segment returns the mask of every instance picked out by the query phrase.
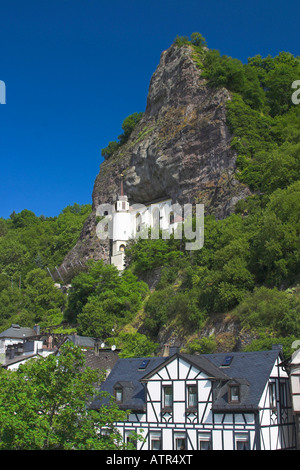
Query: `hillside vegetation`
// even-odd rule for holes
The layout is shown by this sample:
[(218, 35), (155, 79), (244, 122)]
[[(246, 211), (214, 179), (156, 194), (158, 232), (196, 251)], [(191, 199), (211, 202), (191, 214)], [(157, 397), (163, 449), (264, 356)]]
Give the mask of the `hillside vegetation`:
[[(56, 289), (45, 269), (48, 265), (53, 269), (76, 242), (82, 225), (90, 210), (89, 206), (67, 208), (57, 218), (42, 220), (29, 211), (24, 211), (0, 222), (0, 324), (2, 329), (13, 321), (29, 327), (36, 322), (56, 325), (63, 321), (76, 328), (79, 334), (100, 337), (123, 348), (123, 356), (146, 355), (156, 351), (161, 332), (170, 327), (184, 339), (187, 352), (211, 352), (221, 349), (235, 349), (237, 345), (234, 336), (225, 340), (212, 334), (203, 336), (204, 327), (215, 317), (236, 320), (241, 331), (250, 333), (247, 349), (265, 349), (278, 342), (283, 344), (285, 353), (290, 354), (292, 342), (300, 338), (300, 307), (299, 290), (300, 266), (300, 107), (292, 103), (292, 83), (300, 78), (300, 58), (286, 52), (264, 58), (259, 55), (248, 59), (247, 64), (207, 48), (205, 39), (197, 32), (190, 38), (176, 38), (175, 45), (193, 48), (193, 57), (208, 85), (213, 88), (226, 87), (233, 97), (228, 103), (227, 114), (228, 126), (233, 135), (232, 146), (237, 152), (237, 178), (251, 189), (252, 196), (238, 202), (233, 213), (222, 221), (210, 216), (205, 217), (204, 247), (198, 251), (185, 251), (185, 240), (139, 240), (131, 242), (126, 251), (127, 268), (123, 276), (119, 277), (116, 269), (101, 262), (91, 262), (73, 278), (68, 298)], [(125, 141), (141, 115), (137, 114), (123, 125), (124, 134), (119, 140), (102, 151), (107, 159)], [(156, 270), (161, 274), (155, 289), (150, 291), (143, 278)], [(19, 289), (18, 279), (21, 274), (24, 280)]]

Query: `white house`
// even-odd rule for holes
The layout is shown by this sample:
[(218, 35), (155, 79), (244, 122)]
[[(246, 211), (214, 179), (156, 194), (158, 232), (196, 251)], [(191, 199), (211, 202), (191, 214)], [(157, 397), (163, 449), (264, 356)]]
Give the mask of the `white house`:
[[(290, 396), (289, 377), (280, 365), (282, 361), (281, 348), (275, 347), (270, 351), (222, 353), (209, 355), (189, 355), (178, 353), (168, 357), (120, 359), (100, 389), (114, 395), (120, 408), (132, 410), (128, 421), (116, 423), (125, 442), (129, 439), (132, 432), (142, 432), (146, 442), (137, 442), (137, 449), (148, 450), (256, 450), (296, 449), (296, 429)], [(91, 406), (96, 409), (100, 406), (101, 402), (96, 400)]]

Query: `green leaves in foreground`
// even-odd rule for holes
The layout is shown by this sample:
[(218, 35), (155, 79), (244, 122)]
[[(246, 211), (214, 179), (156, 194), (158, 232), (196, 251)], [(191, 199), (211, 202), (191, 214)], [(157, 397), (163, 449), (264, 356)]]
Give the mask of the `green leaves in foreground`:
[[(101, 379), (100, 372), (84, 367), (84, 357), (79, 348), (68, 343), (63, 346), (60, 355), (51, 355), (47, 357), (29, 361), (15, 372), (0, 370), (0, 450), (100, 450), (125, 448), (114, 426), (113, 422), (125, 420), (128, 413), (119, 410), (112, 401), (98, 412), (87, 407), (88, 402), (97, 392), (95, 385), (100, 383)], [(105, 434), (100, 432), (105, 425)]]

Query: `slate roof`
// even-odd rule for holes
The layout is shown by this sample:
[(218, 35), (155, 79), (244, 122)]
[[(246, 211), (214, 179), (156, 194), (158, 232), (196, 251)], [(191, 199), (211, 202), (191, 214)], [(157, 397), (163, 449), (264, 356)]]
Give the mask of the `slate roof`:
[[(275, 346), (273, 350), (267, 351), (224, 353), (205, 355), (190, 355), (177, 353), (170, 357), (133, 358), (127, 359), (119, 359), (106, 380), (101, 387), (101, 391), (105, 391), (112, 395), (114, 394), (114, 384), (131, 381), (133, 385), (132, 394), (125, 393), (126, 399), (120, 407), (134, 411), (143, 411), (145, 407), (145, 396), (143, 382), (147, 381), (152, 375), (164, 365), (173, 360), (177, 355), (202, 370), (215, 381), (214, 389), (213, 408), (214, 412), (229, 411), (244, 411), (257, 409), (262, 394), (281, 349)], [(229, 404), (227, 395), (228, 385), (235, 383), (240, 384), (241, 399), (239, 404)], [(226, 367), (222, 366), (226, 356), (233, 356), (230, 364)], [(149, 360), (146, 369), (140, 370), (139, 367), (145, 359)], [(91, 407), (97, 410), (102, 402), (95, 400)]]
[[(203, 355), (191, 355), (180, 353), (178, 355), (204, 372), (210, 377), (217, 380), (227, 380), (230, 378), (222, 370), (217, 367), (207, 358)], [(143, 377), (143, 381), (147, 381), (149, 377), (156, 373), (156, 371), (159, 367), (150, 371), (148, 367), (148, 373)], [(173, 360), (174, 355), (164, 359), (167, 363)]]
[(21, 339), (23, 340), (28, 338), (37, 336), (37, 334), (35, 330), (31, 328), (20, 327), (19, 325), (12, 325), (11, 327), (4, 331), (0, 333), (0, 338), (6, 338)]
[(94, 348), (95, 346), (95, 338), (88, 337), (84, 336), (76, 335), (78, 334), (74, 334), (72, 335), (68, 335), (68, 340), (72, 342), (75, 346), (78, 346), (88, 348)]
[[(277, 345), (272, 350), (266, 351), (242, 352), (238, 352), (226, 354), (215, 354), (205, 355), (213, 364), (220, 368), (232, 379), (236, 379), (241, 385), (241, 397), (240, 404), (229, 404), (227, 394), (227, 384), (220, 388), (216, 394), (213, 406), (214, 411), (229, 410), (257, 409), (260, 399), (276, 360), (279, 354), (281, 355), (281, 347)], [(221, 367), (226, 355), (232, 356), (232, 361), (228, 367)]]
[[(144, 386), (140, 381), (147, 370), (152, 370), (166, 361), (167, 357), (151, 357), (147, 358), (137, 358), (119, 359), (112, 370), (108, 377), (102, 385), (100, 391), (109, 392), (110, 396), (114, 394), (114, 385), (121, 382), (132, 382), (133, 388), (131, 396), (119, 407), (123, 409), (129, 409), (133, 411), (143, 411), (145, 407), (145, 399)], [(101, 404), (106, 402), (106, 400), (95, 399), (91, 405), (91, 408), (98, 409)], [(150, 360), (145, 371), (139, 369), (140, 366), (145, 359)]]
[(118, 351), (104, 350), (100, 350), (98, 355), (95, 354), (94, 351), (89, 350), (84, 352), (85, 358), (85, 365), (91, 369), (110, 370), (112, 369), (119, 358), (118, 355)]

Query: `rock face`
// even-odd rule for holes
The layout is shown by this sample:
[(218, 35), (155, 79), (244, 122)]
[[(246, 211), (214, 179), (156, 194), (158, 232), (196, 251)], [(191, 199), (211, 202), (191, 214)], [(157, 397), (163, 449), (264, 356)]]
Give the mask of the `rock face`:
[(226, 102), (231, 99), (230, 93), (225, 89), (214, 90), (208, 87), (193, 59), (193, 49), (189, 46), (179, 47), (173, 45), (161, 54), (160, 62), (151, 79), (145, 113), (128, 140), (112, 157), (102, 163), (99, 174), (96, 178), (93, 191), (93, 212), (87, 221), (77, 244), (65, 259), (64, 264), (69, 265), (71, 261), (81, 260), (83, 262), (90, 258), (108, 260), (109, 243), (99, 241), (96, 235), (96, 219), (95, 212), (98, 205), (115, 202), (120, 186), (120, 174), (124, 174), (124, 189), (130, 203), (146, 203), (159, 198), (171, 198), (174, 203), (203, 203), (207, 214), (212, 214), (222, 219), (231, 213), (237, 201), (250, 194), (249, 189), (234, 179), (236, 155), (229, 145), (232, 138), (226, 125)]

